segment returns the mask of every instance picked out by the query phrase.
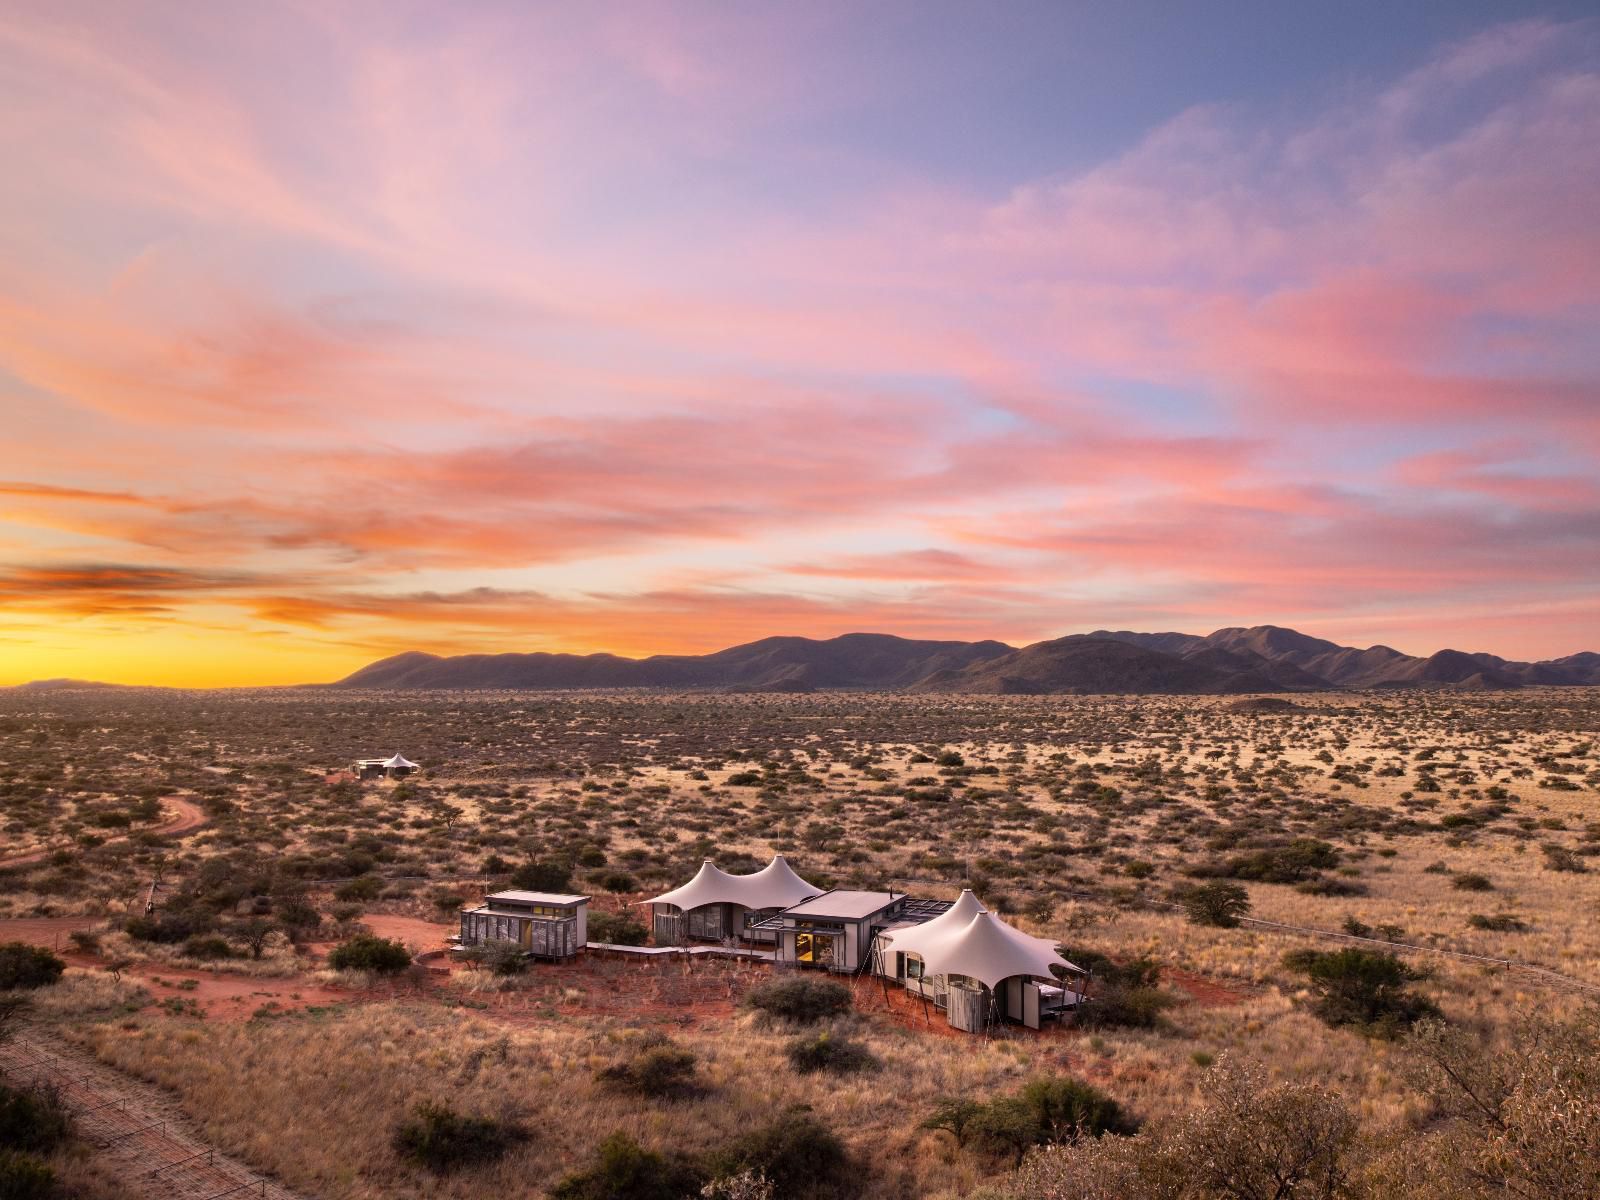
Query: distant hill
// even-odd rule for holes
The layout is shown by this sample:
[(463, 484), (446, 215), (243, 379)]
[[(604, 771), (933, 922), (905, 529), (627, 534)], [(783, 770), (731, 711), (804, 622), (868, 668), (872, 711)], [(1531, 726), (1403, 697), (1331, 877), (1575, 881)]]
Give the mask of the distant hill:
[(47, 692), (75, 690), (97, 690), (122, 689), (131, 686), (103, 682), (89, 681), (67, 678), (54, 678), (27, 682), (13, 686), (12, 690), (20, 691)]
[(546, 689), (659, 687), (772, 692), (844, 689), (1007, 694), (1251, 694), (1343, 689), (1446, 687), (1477, 690), (1537, 685), (1600, 685), (1600, 654), (1584, 652), (1535, 664), (1446, 649), (1423, 659), (1381, 645), (1358, 650), (1277, 626), (1220, 629), (1209, 635), (1096, 631), (1016, 648), (997, 641), (933, 641), (859, 632), (825, 640), (777, 636), (704, 655), (658, 655), (636, 660), (610, 654), (511, 653), (444, 657), (411, 651), (375, 662), (331, 686), (343, 688)]

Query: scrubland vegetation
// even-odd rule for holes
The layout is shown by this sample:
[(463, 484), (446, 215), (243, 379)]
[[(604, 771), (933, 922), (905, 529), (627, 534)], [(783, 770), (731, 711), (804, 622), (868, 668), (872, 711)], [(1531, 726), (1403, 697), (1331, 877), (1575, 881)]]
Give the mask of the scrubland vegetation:
[[(308, 1194), (352, 1200), (378, 1196), (1119, 1197), (1574, 1196), (1600, 1190), (1600, 1060), (1588, 995), (1600, 985), (1600, 693), (1565, 689), (1506, 693), (1411, 692), (1300, 697), (1288, 711), (1250, 711), (1225, 699), (818, 695), (207, 693), (58, 693), (0, 698), (0, 928), (43, 929), (69, 966), (59, 980), (30, 952), (0, 950), (0, 966), (28, 987), (34, 1023), (168, 1089), (211, 1138)], [(488, 883), (592, 894), (591, 938), (625, 944), (646, 938), (634, 901), (687, 879), (705, 856), (734, 871), (757, 868), (776, 850), (819, 886), (893, 887), (949, 898), (963, 885), (1094, 972), (1095, 1004), (1066, 1032), (966, 1038), (877, 1001), (875, 987), (719, 964), (538, 966), (518, 973), (487, 952), (478, 969), (431, 978), (385, 921), (447, 922)], [(157, 984), (221, 978), (279, 991), (224, 1021)], [(341, 769), (357, 756), (398, 750), (425, 765), (413, 780), (357, 785)], [(200, 807), (205, 825), (169, 839), (159, 833), (180, 801)]]

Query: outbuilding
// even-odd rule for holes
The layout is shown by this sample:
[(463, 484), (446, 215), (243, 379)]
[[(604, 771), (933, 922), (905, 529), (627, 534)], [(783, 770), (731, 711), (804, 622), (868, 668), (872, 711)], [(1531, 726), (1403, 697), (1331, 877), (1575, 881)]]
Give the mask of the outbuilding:
[(489, 894), (481, 905), (460, 910), (460, 933), (452, 939), (458, 952), (496, 942), (517, 944), (530, 957), (561, 959), (574, 957), (587, 943), (587, 896), (514, 890)]

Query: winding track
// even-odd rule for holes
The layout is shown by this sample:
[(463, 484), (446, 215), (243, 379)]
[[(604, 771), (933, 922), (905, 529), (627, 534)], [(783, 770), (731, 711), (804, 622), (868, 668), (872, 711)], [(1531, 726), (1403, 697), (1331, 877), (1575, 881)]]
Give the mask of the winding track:
[[(152, 834), (162, 837), (174, 837), (189, 833), (209, 824), (209, 817), (200, 806), (191, 801), (177, 797), (163, 797), (163, 804), (168, 808), (177, 810), (177, 815), (168, 819), (164, 824), (137, 831), (142, 834)], [(0, 859), (0, 870), (28, 865), (41, 861), (54, 851), (55, 847), (47, 847), (26, 854)], [(132, 836), (132, 832), (107, 838), (105, 844), (125, 840)]]

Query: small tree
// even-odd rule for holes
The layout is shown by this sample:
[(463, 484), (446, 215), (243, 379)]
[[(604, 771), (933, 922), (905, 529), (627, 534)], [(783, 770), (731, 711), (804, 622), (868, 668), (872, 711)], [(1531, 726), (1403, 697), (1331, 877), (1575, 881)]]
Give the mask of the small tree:
[(1227, 928), (1238, 927), (1241, 918), (1252, 910), (1248, 890), (1241, 885), (1218, 880), (1201, 885), (1189, 890), (1181, 899), (1193, 924)]
[(275, 922), (263, 917), (253, 917), (236, 925), (232, 931), (245, 945), (254, 961), (262, 958), (267, 940), (279, 929)]
[(1295, 951), (1285, 957), (1285, 965), (1305, 974), (1315, 995), (1314, 1012), (1330, 1025), (1354, 1025), (1375, 1036), (1391, 1036), (1424, 1018), (1439, 1016), (1439, 1009), (1426, 998), (1409, 990), (1408, 984), (1426, 978), (1426, 973), (1410, 967), (1392, 953), (1352, 947), (1330, 952), (1310, 950)]

